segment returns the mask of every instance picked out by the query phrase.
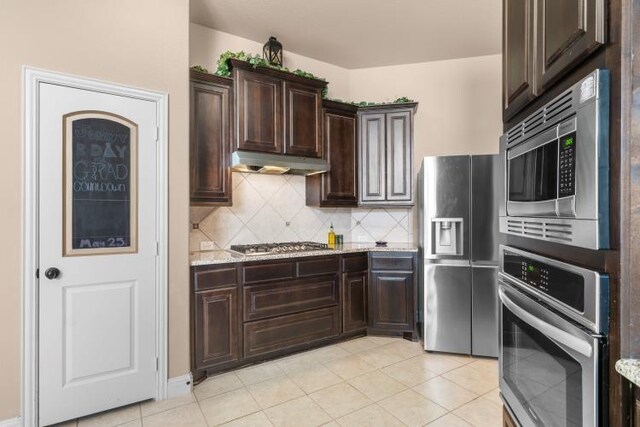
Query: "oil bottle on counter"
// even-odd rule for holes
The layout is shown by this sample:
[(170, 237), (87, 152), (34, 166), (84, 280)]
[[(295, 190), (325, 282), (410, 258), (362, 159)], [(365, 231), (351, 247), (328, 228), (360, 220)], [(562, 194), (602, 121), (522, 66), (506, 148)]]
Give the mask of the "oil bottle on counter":
[(332, 222), (328, 233), (328, 246), (332, 248), (335, 247), (336, 241), (336, 234), (333, 227), (333, 226)]

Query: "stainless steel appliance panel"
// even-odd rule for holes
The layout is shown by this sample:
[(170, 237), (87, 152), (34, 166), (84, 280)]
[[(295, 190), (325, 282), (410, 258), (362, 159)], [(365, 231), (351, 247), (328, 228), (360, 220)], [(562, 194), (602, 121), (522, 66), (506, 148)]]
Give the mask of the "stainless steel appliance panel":
[(481, 267), (472, 267), (472, 354), (480, 356), (494, 357), (498, 357), (498, 267), (486, 266)]
[(505, 193), (500, 202), (500, 231), (506, 233), (593, 249), (607, 249), (609, 245), (609, 74), (608, 70), (596, 70), (591, 73), (506, 132), (500, 139), (500, 152), (503, 157), (503, 188)]
[(471, 267), (463, 265), (439, 264), (425, 264), (424, 271), (425, 297), (425, 350), (434, 351), (471, 354)]
[(501, 242), (499, 228), (499, 215), (498, 208), (502, 194), (500, 187), (502, 180), (499, 155), (483, 155), (479, 156), (473, 155), (471, 159), (471, 213), (472, 217), (471, 226), (471, 262), (498, 262), (499, 257), (498, 248)]
[(598, 335), (588, 334), (510, 285), (508, 281), (499, 282), (500, 312), (500, 331), (499, 356), (500, 390), (507, 404), (522, 426), (598, 426), (603, 415), (599, 404), (601, 391), (599, 385), (605, 382), (605, 372), (600, 365), (603, 341)]
[[(609, 318), (609, 279), (608, 275), (542, 256), (509, 246), (500, 245), (500, 276), (509, 281), (512, 285), (545, 302), (545, 303), (569, 318), (596, 333), (608, 334)], [(514, 276), (508, 271), (521, 268), (519, 265), (508, 267), (509, 259), (515, 256), (520, 257), (530, 261), (542, 263), (548, 266), (572, 273), (580, 277), (582, 281), (580, 300), (582, 306), (578, 308), (572, 307), (554, 297), (550, 289), (539, 290), (529, 279), (529, 283), (523, 280), (522, 276)], [(569, 286), (566, 281), (561, 283), (566, 290)]]
[(449, 259), (468, 260), (470, 256), (470, 156), (447, 156), (445, 157), (426, 157), (423, 162), (424, 180), (421, 197), (423, 205), (423, 226), (421, 240), (423, 244), (424, 255), (425, 259)]

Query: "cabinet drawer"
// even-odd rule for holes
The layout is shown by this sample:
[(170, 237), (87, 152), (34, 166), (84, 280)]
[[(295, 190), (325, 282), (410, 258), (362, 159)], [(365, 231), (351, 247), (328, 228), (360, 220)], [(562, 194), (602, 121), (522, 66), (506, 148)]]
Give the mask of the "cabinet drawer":
[(368, 269), (368, 258), (367, 254), (361, 254), (353, 256), (346, 256), (342, 258), (342, 272), (345, 273), (356, 271), (362, 271)]
[(405, 271), (413, 271), (413, 255), (402, 254), (404, 255), (395, 255), (387, 256), (373, 255), (371, 258), (371, 270), (382, 270)]
[(286, 350), (338, 335), (339, 331), (339, 307), (331, 307), (318, 310), (248, 323), (244, 324), (244, 356), (248, 357), (262, 355), (282, 350)]
[(331, 257), (322, 257), (324, 258), (311, 257), (308, 259), (301, 260), (296, 263), (297, 277), (304, 277), (321, 275), (326, 274), (338, 273), (339, 267), (338, 257), (336, 255)]
[(236, 265), (231, 266), (227, 265), (223, 267), (206, 267), (202, 269), (196, 269), (193, 276), (194, 284), (194, 290), (198, 291), (237, 284)]
[(247, 286), (243, 289), (244, 312), (244, 320), (249, 321), (298, 312), (305, 310), (337, 305), (339, 300), (339, 289), (337, 275), (314, 278), (313, 279), (297, 280), (259, 285)]
[(294, 278), (294, 262), (269, 262), (269, 263), (246, 265), (242, 267), (242, 282), (246, 284), (269, 281)]

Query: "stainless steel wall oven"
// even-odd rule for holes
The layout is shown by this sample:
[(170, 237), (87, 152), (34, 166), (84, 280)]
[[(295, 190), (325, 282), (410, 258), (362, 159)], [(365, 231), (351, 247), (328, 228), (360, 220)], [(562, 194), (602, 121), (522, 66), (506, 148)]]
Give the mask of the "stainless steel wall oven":
[(499, 365), (501, 394), (507, 408), (522, 426), (607, 426), (606, 391), (607, 381), (608, 279), (606, 275), (506, 246), (500, 246), (499, 296), (500, 300), (499, 315)]
[(500, 208), (500, 232), (519, 235), (593, 249), (604, 249), (609, 247), (609, 161), (608, 153), (609, 135), (609, 72), (605, 70), (596, 70), (508, 131), (501, 137), (500, 146), (503, 162), (505, 195)]

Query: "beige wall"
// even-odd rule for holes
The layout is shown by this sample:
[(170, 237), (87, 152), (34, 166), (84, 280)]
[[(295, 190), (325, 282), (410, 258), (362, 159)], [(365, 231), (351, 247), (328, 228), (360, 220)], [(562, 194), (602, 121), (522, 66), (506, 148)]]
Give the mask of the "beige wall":
[(423, 156), (467, 154), (490, 154), (498, 152), (498, 138), (501, 133), (502, 122), (501, 111), (501, 55), (494, 55), (433, 62), (351, 70), (349, 92), (352, 99), (358, 101), (390, 101), (402, 96), (406, 96), (419, 102), (418, 111), (415, 117), (414, 141), (415, 145), (415, 166), (417, 171)]
[(169, 142), (170, 205), (169, 212), (170, 227), (169, 308), (170, 376), (181, 375), (189, 371), (188, 328), (188, 68), (188, 0), (112, 0), (108, 1), (90, 0), (47, 1), (43, 0), (3, 0), (0, 9), (0, 115), (0, 134), (2, 138), (2, 166), (0, 170), (0, 234), (2, 238), (0, 248), (0, 266), (3, 273), (0, 289), (0, 420), (16, 417), (20, 414), (21, 330), (21, 174), (22, 66), (26, 65), (140, 87), (168, 92), (170, 101)]
[[(4, 274), (0, 292), (0, 420), (18, 416), (20, 411), (21, 211), (21, 150), (22, 66), (26, 65), (167, 92), (170, 96), (169, 170), (170, 188), (169, 354), (170, 376), (179, 376), (189, 371), (188, 278), (188, 84), (187, 66), (199, 64), (213, 70), (219, 54), (226, 50), (243, 50), (253, 53), (261, 52), (261, 44), (204, 27), (188, 23), (188, 0), (112, 0), (108, 3), (95, 0), (66, 0), (62, 3), (39, 0), (3, 0), (0, 12), (0, 91), (3, 97), (0, 107), (0, 132), (2, 136), (3, 164), (0, 170), (0, 233), (3, 243), (0, 247), (0, 265)], [(285, 66), (309, 71), (330, 81), (330, 97), (357, 100), (389, 100), (399, 96), (408, 96), (420, 101), (415, 133), (416, 164), (423, 155), (496, 152), (500, 125), (500, 56), (494, 56), (391, 67), (350, 70), (287, 52), (285, 42)]]
[[(217, 60), (222, 52), (229, 51), (244, 51), (251, 54), (262, 54), (263, 44), (247, 39), (192, 23), (190, 27), (190, 65), (202, 65), (211, 72), (215, 72)], [(349, 97), (349, 70), (341, 67), (293, 53), (287, 51), (286, 41), (283, 40), (284, 50), (283, 62), (286, 67), (293, 70), (298, 68), (312, 73), (329, 81), (329, 97), (345, 99)]]

